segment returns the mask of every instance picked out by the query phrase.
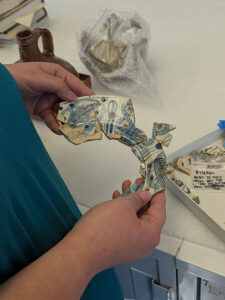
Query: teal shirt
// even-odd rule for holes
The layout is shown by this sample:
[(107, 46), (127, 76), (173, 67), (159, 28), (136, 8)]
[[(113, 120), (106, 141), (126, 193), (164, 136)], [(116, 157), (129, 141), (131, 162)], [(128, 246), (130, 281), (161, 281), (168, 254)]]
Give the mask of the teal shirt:
[[(15, 81), (7, 70), (0, 64), (0, 220), (1, 224), (0, 235), (0, 284), (28, 265), (51, 248), (63, 238), (71, 229), (80, 218), (81, 214), (64, 182), (43, 145), (32, 123), (24, 105), (19, 89)], [(123, 299), (121, 289), (113, 269), (109, 269), (95, 276), (90, 283), (82, 296), (81, 300), (119, 300)]]

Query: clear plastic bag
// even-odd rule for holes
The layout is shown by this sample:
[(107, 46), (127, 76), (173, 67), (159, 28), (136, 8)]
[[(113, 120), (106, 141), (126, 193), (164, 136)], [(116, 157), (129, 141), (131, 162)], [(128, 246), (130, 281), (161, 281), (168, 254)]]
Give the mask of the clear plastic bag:
[(148, 92), (151, 88), (151, 75), (146, 65), (146, 61), (148, 50), (150, 35), (150, 26), (135, 12), (127, 12), (110, 10), (106, 10), (98, 16), (92, 18), (77, 32), (77, 36), (79, 51), (79, 55), (81, 60), (90, 72), (104, 85), (114, 91), (118, 92), (122, 95), (131, 96), (141, 92)]

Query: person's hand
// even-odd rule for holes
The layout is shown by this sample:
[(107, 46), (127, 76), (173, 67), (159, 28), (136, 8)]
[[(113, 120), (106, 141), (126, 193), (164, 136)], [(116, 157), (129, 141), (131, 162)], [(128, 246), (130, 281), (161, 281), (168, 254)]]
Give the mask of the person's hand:
[[(80, 299), (83, 292), (93, 276), (103, 270), (116, 265), (148, 256), (152, 250), (156, 247), (159, 242), (161, 229), (165, 221), (165, 193), (159, 193), (152, 198), (147, 190), (131, 194), (127, 197), (117, 198), (100, 204), (91, 209), (78, 221), (74, 227), (64, 238), (48, 251), (32, 263), (16, 274), (0, 286), (0, 299), (54, 299), (58, 300), (63, 299)], [(137, 213), (151, 200), (150, 208), (139, 214)], [(129, 187), (130, 181), (125, 181), (122, 186), (123, 191)], [(135, 183), (141, 184), (140, 178)], [(118, 193), (113, 196), (119, 196)]]
[[(122, 184), (122, 192), (125, 192), (131, 185), (131, 181), (129, 180), (125, 180)], [(120, 192), (117, 190), (116, 189), (113, 193), (112, 198), (114, 199), (119, 197), (120, 196)], [(137, 178), (135, 181), (136, 184), (141, 185), (143, 182), (143, 178)]]
[[(83, 249), (87, 249), (88, 254), (83, 254), (90, 258), (89, 259), (90, 268), (94, 269), (97, 272), (116, 265), (148, 256), (151, 252), (158, 244), (160, 240), (160, 233), (165, 221), (165, 193), (161, 192), (152, 198), (148, 191), (142, 191), (133, 193), (126, 197), (118, 198), (108, 201), (102, 203), (89, 210), (74, 227), (70, 234), (74, 234), (79, 241), (80, 245)], [(151, 200), (150, 207), (141, 214), (137, 213)], [(123, 192), (130, 186), (130, 181), (125, 181), (122, 186)], [(141, 179), (137, 179), (136, 183), (141, 184)], [(114, 197), (117, 197), (119, 192), (114, 192)]]
[(14, 78), (19, 86), (24, 102), (29, 114), (38, 115), (43, 119), (48, 127), (55, 133), (60, 134), (59, 127), (55, 116), (58, 106), (58, 102), (63, 100), (66, 101), (72, 101), (81, 96), (88, 96), (93, 95), (93, 92), (87, 87), (75, 76), (57, 64), (40, 62), (36, 62), (32, 63), (22, 63), (5, 65), (5, 66)]

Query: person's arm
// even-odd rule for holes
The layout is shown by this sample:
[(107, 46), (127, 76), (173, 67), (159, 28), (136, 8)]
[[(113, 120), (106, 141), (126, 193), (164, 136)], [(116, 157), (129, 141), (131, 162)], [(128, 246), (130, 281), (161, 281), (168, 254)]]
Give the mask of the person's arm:
[[(103, 270), (118, 264), (145, 257), (152, 251), (159, 242), (160, 232), (165, 220), (165, 194), (161, 193), (153, 197), (150, 208), (142, 213), (138, 213), (150, 200), (149, 192), (139, 192), (131, 194), (127, 197), (119, 198), (119, 191), (114, 193), (115, 199), (99, 204), (85, 214), (70, 232), (54, 247), (31, 264), (19, 272), (0, 286), (0, 300), (37, 300), (41, 299), (50, 300), (74, 300), (79, 299), (90, 280), (94, 275)], [(45, 122), (54, 132), (58, 133), (58, 124), (55, 117), (55, 107), (60, 100), (72, 100), (78, 96), (90, 95), (94, 93), (82, 84), (78, 79), (58, 65), (45, 63), (26, 63), (6, 66), (17, 82), (21, 91), (24, 101), (29, 113), (41, 115)], [(123, 186), (123, 191), (131, 184), (126, 182)]]
[(127, 197), (119, 198), (102, 203), (96, 206), (87, 212), (64, 239), (42, 256), (0, 286), (0, 300), (37, 300), (41, 299), (50, 300), (78, 300), (92, 277), (99, 272), (112, 266), (145, 257), (159, 244), (160, 232), (165, 220), (165, 194), (161, 193), (152, 198), (150, 208), (142, 215), (138, 217), (137, 213), (150, 199), (149, 193), (145, 191), (131, 194)]
[(82, 293), (90, 280), (95, 273), (91, 266), (89, 247), (84, 238), (81, 240), (74, 234), (70, 233), (54, 247), (31, 264), (15, 275), (0, 286), (0, 300), (38, 300), (43, 299), (48, 300), (52, 299), (57, 300), (74, 300), (79, 299)]

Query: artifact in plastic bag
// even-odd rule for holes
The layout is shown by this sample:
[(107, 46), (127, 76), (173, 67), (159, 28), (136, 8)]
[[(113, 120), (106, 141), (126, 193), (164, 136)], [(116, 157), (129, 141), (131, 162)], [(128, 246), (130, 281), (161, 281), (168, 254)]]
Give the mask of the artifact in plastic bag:
[(57, 119), (60, 123), (60, 130), (69, 141), (75, 144), (80, 144), (87, 141), (101, 139), (102, 137), (102, 132), (110, 139), (116, 139), (126, 145), (129, 146), (141, 163), (140, 172), (144, 182), (140, 185), (134, 183), (121, 195), (124, 196), (136, 191), (143, 190), (148, 190), (153, 195), (165, 189), (167, 174), (171, 173), (171, 167), (166, 164), (166, 156), (163, 149), (163, 145), (168, 147), (172, 137), (169, 132), (176, 127), (169, 124), (154, 122), (153, 127), (152, 136), (149, 140), (145, 133), (140, 129), (135, 126), (135, 118), (134, 111), (131, 99), (123, 97), (113, 96), (104, 96), (95, 95), (88, 97), (81, 97), (73, 102), (62, 102), (59, 107)]
[(139, 93), (142, 91), (147, 91), (151, 90), (151, 75), (146, 65), (146, 61), (150, 34), (150, 27), (136, 12), (124, 12), (109, 10), (105, 10), (101, 16), (94, 17), (87, 22), (83, 27), (79, 29), (77, 35), (80, 58), (89, 71), (104, 85), (112, 90), (117, 91), (124, 95), (131, 95)]
[[(37, 28), (32, 31), (28, 29), (21, 31), (17, 33), (16, 38), (19, 48), (20, 58), (19, 62), (49, 62), (59, 64), (77, 77), (85, 84), (89, 87), (91, 87), (90, 75), (79, 74), (71, 64), (63, 59), (58, 57), (54, 55), (54, 50), (53, 39), (51, 33), (48, 29), (42, 28)], [(39, 37), (42, 37), (43, 48), (43, 52), (41, 52), (38, 46), (38, 41)]]
[(112, 14), (112, 18), (111, 19), (109, 18), (106, 22), (106, 27), (105, 36), (103, 36), (101, 40), (93, 44), (88, 50), (89, 53), (97, 60), (102, 64), (99, 65), (102, 70), (102, 71), (109, 72), (120, 67), (121, 67), (124, 54), (124, 53), (127, 48), (127, 46), (122, 42), (118, 40), (113, 40), (113, 38), (115, 34), (116, 26), (116, 22), (118, 22), (118, 17), (117, 19), (116, 15)]

